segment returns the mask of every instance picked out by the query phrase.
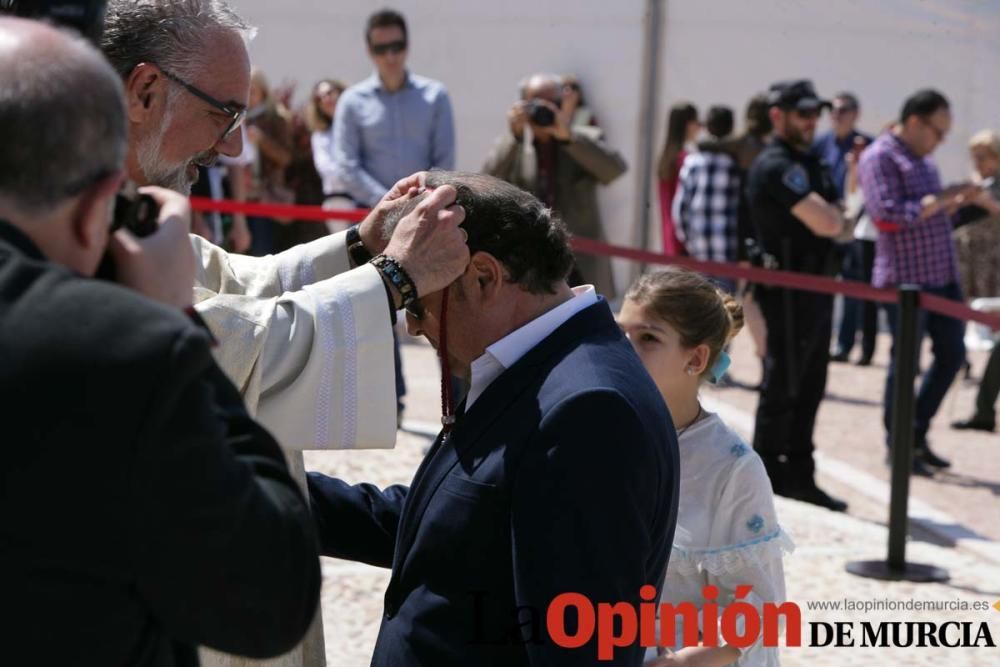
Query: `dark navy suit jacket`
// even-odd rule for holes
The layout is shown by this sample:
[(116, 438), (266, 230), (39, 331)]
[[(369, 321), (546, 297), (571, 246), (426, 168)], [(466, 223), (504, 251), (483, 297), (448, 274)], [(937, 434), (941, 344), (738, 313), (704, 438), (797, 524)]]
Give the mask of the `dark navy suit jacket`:
[[(308, 488), (324, 554), (393, 568), (385, 599), (385, 611), (372, 663), (379, 666), (596, 665), (596, 638), (577, 650), (558, 647), (546, 632), (546, 610), (553, 599), (564, 591), (584, 594), (594, 602), (639, 602), (639, 587), (651, 583), (660, 592), (675, 528), (679, 473), (676, 434), (662, 398), (602, 300), (574, 316), (502, 374), (482, 394), (447, 437), (439, 437), (418, 470), (410, 487), (394, 486), (381, 490), (366, 484), (354, 486), (312, 472)], [(617, 651), (612, 665), (640, 665), (643, 651), (637, 644)], [(568, 614), (567, 633), (575, 633), (575, 613)]]

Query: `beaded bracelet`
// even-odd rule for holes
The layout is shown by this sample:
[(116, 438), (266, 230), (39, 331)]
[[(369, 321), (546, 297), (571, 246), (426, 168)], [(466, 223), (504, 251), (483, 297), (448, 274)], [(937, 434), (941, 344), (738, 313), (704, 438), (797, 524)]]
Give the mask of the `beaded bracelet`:
[(372, 259), (370, 263), (378, 269), (401, 294), (404, 310), (419, 299), (415, 283), (396, 258), (381, 254)]

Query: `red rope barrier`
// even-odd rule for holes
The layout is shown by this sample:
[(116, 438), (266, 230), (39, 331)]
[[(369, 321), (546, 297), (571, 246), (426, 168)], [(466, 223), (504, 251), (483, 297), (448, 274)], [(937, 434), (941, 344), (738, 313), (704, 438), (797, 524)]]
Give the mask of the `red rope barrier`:
[(881, 303), (896, 303), (897, 295), (894, 290), (877, 288), (865, 283), (827, 278), (820, 276), (785, 271), (742, 266), (726, 263), (702, 261), (687, 257), (673, 257), (662, 254), (614, 246), (589, 239), (575, 237), (570, 241), (575, 250), (588, 254), (618, 257), (650, 264), (670, 265), (693, 269), (713, 276), (747, 280), (755, 283), (821, 293), (840, 294)]
[(974, 310), (962, 303), (935, 295), (921, 292), (920, 297), (920, 307), (928, 311), (962, 320), (976, 322), (988, 326), (994, 330), (1000, 330), (1000, 312), (986, 312)]
[(340, 220), (354, 222), (361, 222), (369, 213), (369, 209), (324, 209), (318, 206), (291, 205), (249, 202), (244, 203), (227, 200), (216, 200), (200, 197), (190, 197), (193, 210), (204, 212), (239, 213), (257, 217), (278, 218), (320, 222), (328, 220)]
[[(648, 264), (680, 266), (713, 276), (747, 280), (754, 283), (819, 293), (836, 294), (879, 303), (897, 303), (897, 292), (892, 289), (874, 287), (868, 284), (788, 271), (739, 266), (734, 264), (701, 261), (688, 257), (675, 257), (653, 252), (618, 246), (575, 236), (570, 242), (574, 250), (586, 254), (621, 258)], [(369, 209), (324, 209), (318, 206), (289, 205), (262, 203), (240, 203), (234, 201), (192, 197), (191, 202), (193, 210), (206, 212), (241, 213), (253, 216), (313, 221), (338, 220), (359, 222), (368, 215)], [(926, 310), (961, 320), (977, 322), (1000, 331), (1000, 313), (989, 313), (974, 310), (962, 303), (921, 292), (920, 306)]]

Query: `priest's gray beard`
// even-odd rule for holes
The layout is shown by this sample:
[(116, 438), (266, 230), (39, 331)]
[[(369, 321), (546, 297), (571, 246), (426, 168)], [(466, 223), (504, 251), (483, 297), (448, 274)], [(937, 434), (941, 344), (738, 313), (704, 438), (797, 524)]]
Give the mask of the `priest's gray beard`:
[(161, 147), (172, 116), (172, 110), (169, 103), (159, 129), (139, 142), (136, 153), (139, 165), (148, 183), (176, 191), (186, 196), (190, 195), (193, 184), (197, 179), (197, 173), (192, 180), (188, 175), (188, 166), (192, 164), (210, 166), (216, 161), (217, 153), (211, 149), (198, 154), (189, 160), (179, 164), (169, 162), (162, 157)]

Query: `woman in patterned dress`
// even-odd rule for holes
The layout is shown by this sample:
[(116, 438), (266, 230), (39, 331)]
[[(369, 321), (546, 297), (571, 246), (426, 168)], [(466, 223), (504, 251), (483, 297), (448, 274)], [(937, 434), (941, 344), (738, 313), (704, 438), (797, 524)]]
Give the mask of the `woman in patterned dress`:
[[(961, 283), (964, 296), (968, 300), (985, 297), (1000, 297), (1000, 215), (993, 215), (956, 229), (955, 238), (958, 252)], [(975, 134), (968, 143), (974, 170), (973, 180), (984, 184), (990, 191), (994, 200), (1000, 201), (1000, 133), (993, 130), (985, 130)], [(992, 184), (985, 183), (992, 178)]]

